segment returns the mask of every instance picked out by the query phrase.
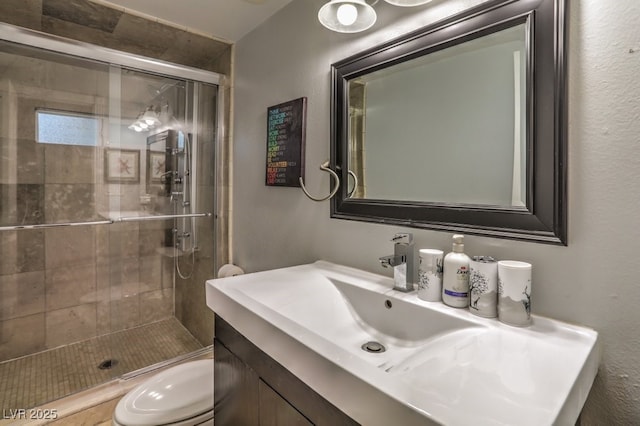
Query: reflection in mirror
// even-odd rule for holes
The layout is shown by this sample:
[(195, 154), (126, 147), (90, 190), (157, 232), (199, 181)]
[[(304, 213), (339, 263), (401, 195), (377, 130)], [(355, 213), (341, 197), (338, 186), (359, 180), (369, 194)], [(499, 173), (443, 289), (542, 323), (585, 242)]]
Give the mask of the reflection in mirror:
[(526, 191), (526, 25), (520, 24), (513, 27), (349, 80), (349, 166), (358, 177), (359, 184), (351, 197), (360, 198), (513, 206), (524, 206)]

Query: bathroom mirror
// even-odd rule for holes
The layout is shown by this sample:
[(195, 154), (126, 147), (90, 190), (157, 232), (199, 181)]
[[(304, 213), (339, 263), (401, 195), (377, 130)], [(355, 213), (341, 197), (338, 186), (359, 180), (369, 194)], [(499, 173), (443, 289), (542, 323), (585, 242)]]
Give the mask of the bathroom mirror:
[(331, 204), (331, 217), (559, 244), (566, 244), (566, 122), (565, 99), (565, 4), (562, 0), (500, 1), (487, 2), (453, 17), (336, 63), (332, 67), (332, 165), (345, 183)]

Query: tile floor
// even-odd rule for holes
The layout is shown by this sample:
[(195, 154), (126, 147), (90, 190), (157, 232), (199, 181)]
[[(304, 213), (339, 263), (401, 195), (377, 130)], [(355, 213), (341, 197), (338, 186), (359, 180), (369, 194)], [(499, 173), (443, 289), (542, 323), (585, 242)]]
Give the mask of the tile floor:
[[(103, 336), (20, 358), (0, 363), (0, 408), (4, 411), (35, 407), (105, 382), (129, 372), (200, 349), (202, 346), (174, 317), (151, 324)], [(117, 364), (110, 369), (102, 370), (98, 368), (99, 363), (108, 359), (117, 359)]]

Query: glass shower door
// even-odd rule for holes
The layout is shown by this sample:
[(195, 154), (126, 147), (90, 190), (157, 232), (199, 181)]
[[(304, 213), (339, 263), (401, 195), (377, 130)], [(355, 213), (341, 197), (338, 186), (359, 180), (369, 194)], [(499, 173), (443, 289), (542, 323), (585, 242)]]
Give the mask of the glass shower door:
[(216, 138), (217, 86), (138, 71), (8, 42), (0, 42), (0, 409), (30, 408), (99, 384), (133, 371), (186, 354), (212, 344), (212, 315), (204, 300), (204, 280), (213, 277), (215, 258), (213, 219), (215, 192), (214, 158)]
[(97, 204), (114, 223), (108, 229), (109, 263), (111, 299), (104, 303), (104, 313), (110, 317), (112, 358), (107, 360), (118, 374), (125, 374), (202, 348), (202, 344), (190, 334), (175, 316), (175, 277), (183, 258), (191, 256), (190, 243), (195, 233), (189, 224), (201, 216), (207, 220), (206, 212), (194, 212), (195, 201), (191, 195), (192, 166), (195, 161), (193, 123), (190, 113), (193, 82), (112, 66), (111, 79), (110, 141), (105, 150), (104, 175)]
[(97, 235), (111, 223), (99, 214), (96, 207), (96, 171), (107, 136), (109, 97), (109, 69), (107, 65), (2, 41), (0, 45), (0, 98), (2, 114), (0, 137), (0, 395), (2, 408), (25, 408), (60, 397), (111, 377), (111, 373), (95, 369), (99, 359), (95, 345), (86, 343), (107, 332), (100, 320), (98, 305), (111, 292), (100, 279), (99, 271), (103, 261), (103, 251), (97, 240)]

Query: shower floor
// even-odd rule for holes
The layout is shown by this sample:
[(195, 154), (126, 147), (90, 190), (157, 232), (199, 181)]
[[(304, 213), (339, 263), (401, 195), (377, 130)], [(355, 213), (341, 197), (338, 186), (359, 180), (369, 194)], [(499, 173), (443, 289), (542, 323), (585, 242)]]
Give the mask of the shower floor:
[[(147, 325), (110, 334), (39, 353), (0, 363), (0, 408), (6, 410), (31, 408), (102, 383), (132, 371), (189, 353), (202, 348), (201, 344), (187, 331), (177, 319), (172, 318)], [(110, 369), (99, 369), (98, 365), (108, 360), (116, 361)]]

